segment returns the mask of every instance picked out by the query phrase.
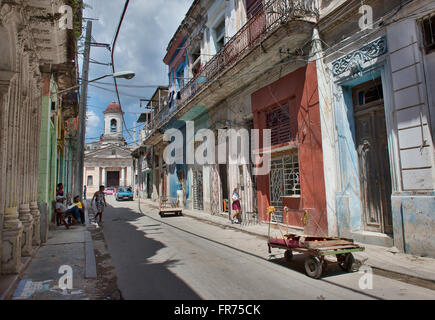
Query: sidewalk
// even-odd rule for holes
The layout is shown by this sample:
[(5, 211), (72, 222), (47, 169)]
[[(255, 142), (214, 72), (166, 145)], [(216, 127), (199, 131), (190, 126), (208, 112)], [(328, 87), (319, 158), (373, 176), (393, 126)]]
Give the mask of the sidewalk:
[[(361, 253), (357, 253), (358, 257), (364, 264), (377, 269), (427, 281), (435, 282), (435, 259), (415, 256), (398, 252), (394, 247), (392, 248), (370, 245), (359, 243), (365, 247), (365, 251)], [(224, 226), (250, 234), (262, 237), (267, 241), (268, 233), (268, 223), (250, 224), (231, 224), (228, 218), (218, 215), (212, 215), (208, 213), (184, 209), (183, 210), (184, 215), (204, 222)], [(158, 208), (158, 204), (150, 200), (141, 199), (141, 203)], [(297, 234), (303, 234), (300, 230), (293, 229), (288, 231)]]
[[(9, 282), (7, 290), (4, 291), (2, 299), (23, 300), (89, 300), (90, 298), (86, 290), (91, 286), (89, 281), (97, 277), (95, 256), (92, 237), (88, 228), (92, 228), (86, 215), (87, 226), (71, 226), (69, 230), (62, 226), (57, 227), (49, 232), (49, 240), (39, 248), (26, 268), (19, 275), (9, 276)], [(58, 286), (62, 283), (67, 283), (68, 272), (65, 270), (71, 270), (72, 288), (63, 290)]]

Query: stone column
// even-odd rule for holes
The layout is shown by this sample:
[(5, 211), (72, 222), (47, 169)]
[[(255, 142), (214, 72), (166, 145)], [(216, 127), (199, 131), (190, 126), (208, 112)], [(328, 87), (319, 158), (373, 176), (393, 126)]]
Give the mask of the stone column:
[(31, 213), (29, 204), (21, 204), (19, 208), (19, 219), (22, 223), (23, 227), (23, 234), (21, 246), (21, 251), (22, 257), (31, 256), (32, 252), (33, 240), (33, 217)]
[(106, 168), (102, 168), (102, 185), (106, 186), (107, 179), (106, 174)]
[[(41, 226), (40, 222), (41, 218), (41, 214), (39, 210), (37, 201), (38, 199), (38, 188), (39, 174), (40, 152), (40, 147), (42, 108), (42, 97), (41, 99), (42, 86), (37, 86), (35, 94), (39, 98), (32, 97), (31, 101), (34, 105), (33, 104), (32, 115), (35, 122), (32, 146), (33, 146), (31, 153), (32, 158), (31, 162), (33, 165), (33, 182), (31, 192), (30, 205), (30, 209), (33, 219), (33, 229), (32, 242), (33, 246), (39, 246), (41, 243)], [(38, 83), (43, 83), (43, 79), (41, 78)]]
[(19, 98), (17, 106), (18, 108), (18, 120), (17, 137), (18, 147), (15, 161), (17, 162), (18, 172), (16, 195), (19, 202), (19, 219), (22, 223), (23, 227), (23, 234), (21, 242), (21, 253), (22, 257), (27, 257), (32, 255), (33, 232), (33, 218), (31, 214), (29, 204), (31, 183), (32, 165), (30, 161), (30, 148), (33, 137), (33, 131), (28, 120), (30, 119), (29, 112), (29, 101), (28, 97), (29, 83), (22, 80), (27, 78), (29, 71), (26, 67), (28, 67), (27, 59), (21, 56), (20, 73), (26, 73), (24, 77), (19, 77)]
[(125, 175), (126, 177), (125, 172), (125, 168), (122, 168), (121, 171), (121, 186), (125, 186)]
[(23, 229), (22, 223), (18, 218), (18, 213), (16, 208), (7, 208), (4, 217), (4, 227), (2, 237), (2, 274), (16, 274), (20, 272), (21, 264), (21, 240)]
[(17, 149), (18, 141), (16, 140), (18, 110), (18, 105), (17, 101), (18, 95), (17, 76), (14, 76), (11, 80), (9, 92), (7, 99), (8, 117), (8, 126), (6, 129), (7, 154), (5, 155), (6, 159), (5, 189), (6, 208), (5, 212), (2, 234), (2, 274), (12, 274), (20, 272), (21, 262), (21, 239), (23, 230), (23, 226), (18, 217), (17, 207), (18, 201), (16, 190), (18, 172), (16, 164), (17, 154)]
[(30, 203), (30, 209), (33, 219), (33, 233), (32, 242), (33, 246), (40, 246), (41, 242), (40, 227), (41, 229), (40, 219), (41, 215), (36, 201)]
[(2, 249), (3, 228), (4, 218), (5, 209), (7, 205), (7, 194), (8, 190), (7, 185), (4, 180), (7, 174), (8, 135), (9, 103), (9, 97), (10, 81), (14, 73), (6, 71), (0, 71), (0, 175), (2, 178), (3, 183), (0, 183), (0, 274), (2, 269), (1, 265)]

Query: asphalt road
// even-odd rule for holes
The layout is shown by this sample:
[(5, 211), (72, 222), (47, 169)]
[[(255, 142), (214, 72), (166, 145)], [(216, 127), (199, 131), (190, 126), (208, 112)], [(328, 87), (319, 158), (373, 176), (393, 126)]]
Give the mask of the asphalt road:
[(305, 276), (303, 264), (304, 259), (303, 255), (296, 255), (291, 263), (283, 261), (283, 251), (275, 250), (269, 256), (265, 240), (236, 230), (224, 228), (185, 217), (174, 217), (160, 218), (156, 209), (142, 204), (140, 212), (138, 202), (118, 202), (108, 196), (108, 206), (103, 217), (103, 231), (118, 279), (118, 286), (125, 299), (181, 299), (193, 300), (197, 299), (236, 300), (341, 299), (435, 299), (435, 291), (373, 274), (373, 289), (360, 289), (361, 273), (343, 273), (337, 265), (331, 264), (319, 281)]

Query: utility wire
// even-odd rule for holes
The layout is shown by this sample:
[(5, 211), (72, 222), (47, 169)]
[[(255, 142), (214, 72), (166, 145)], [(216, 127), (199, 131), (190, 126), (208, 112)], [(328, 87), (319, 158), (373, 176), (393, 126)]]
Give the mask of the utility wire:
[[(124, 8), (122, 13), (114, 39), (111, 46), (112, 50), (111, 54), (112, 68), (113, 73), (115, 73), (115, 67), (114, 56), (116, 43), (122, 23), (126, 13), (130, 0), (126, 0)], [(117, 82), (117, 80), (114, 76), (113, 80), (114, 78), (115, 87), (119, 105), (121, 106), (121, 102), (118, 89)], [(123, 122), (125, 127), (127, 128), (124, 117), (122, 115)], [(132, 139), (134, 140), (129, 130), (127, 130), (127, 131)]]
[[(115, 89), (110, 89), (98, 86), (94, 84), (90, 84), (88, 85), (102, 90), (119, 94), (120, 92), (121, 91), (113, 90)], [(124, 92), (121, 92), (124, 96), (129, 96), (129, 97), (142, 99), (144, 97), (142, 96), (135, 95), (131, 94), (128, 94)]]

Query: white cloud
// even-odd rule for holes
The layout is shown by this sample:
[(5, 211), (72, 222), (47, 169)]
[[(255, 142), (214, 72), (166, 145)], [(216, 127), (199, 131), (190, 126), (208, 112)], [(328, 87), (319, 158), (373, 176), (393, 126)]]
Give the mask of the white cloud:
[(91, 138), (95, 138), (102, 134), (104, 132), (100, 132), (100, 124), (101, 120), (100, 118), (95, 112), (91, 111), (87, 111), (86, 132), (87, 139)]

